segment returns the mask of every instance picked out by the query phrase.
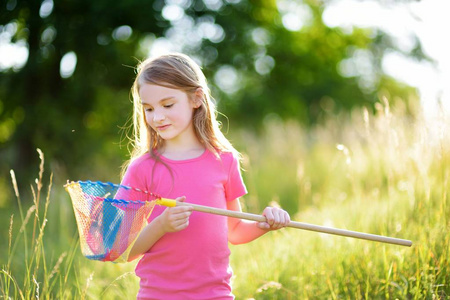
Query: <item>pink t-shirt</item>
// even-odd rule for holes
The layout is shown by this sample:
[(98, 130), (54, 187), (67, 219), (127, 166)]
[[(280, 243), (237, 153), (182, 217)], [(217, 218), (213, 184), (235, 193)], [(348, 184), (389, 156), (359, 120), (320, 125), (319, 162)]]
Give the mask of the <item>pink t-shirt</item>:
[[(150, 250), (141, 258), (136, 268), (136, 275), (140, 277), (140, 288), (137, 299), (233, 299), (230, 283), (232, 272), (229, 262), (230, 253), (227, 235), (228, 230), (226, 217), (194, 211), (190, 217), (189, 226), (182, 231), (166, 234), (152, 246)], [(193, 159), (177, 161), (161, 157), (162, 162), (155, 163), (149, 154), (144, 155), (132, 162), (127, 171), (122, 184), (151, 191), (167, 198), (186, 196), (186, 202), (226, 209), (226, 201), (230, 201), (242, 196), (247, 192), (241, 176), (238, 161), (232, 153), (222, 153), (219, 159), (207, 149), (201, 156)], [(148, 221), (160, 215), (165, 208), (156, 205)]]

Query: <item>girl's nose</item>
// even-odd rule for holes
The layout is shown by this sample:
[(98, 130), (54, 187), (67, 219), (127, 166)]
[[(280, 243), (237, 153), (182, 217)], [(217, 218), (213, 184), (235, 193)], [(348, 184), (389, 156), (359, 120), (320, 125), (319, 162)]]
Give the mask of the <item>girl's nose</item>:
[(164, 120), (165, 119), (165, 115), (160, 112), (156, 112), (156, 110), (153, 116), (153, 121), (156, 122), (160, 122)]

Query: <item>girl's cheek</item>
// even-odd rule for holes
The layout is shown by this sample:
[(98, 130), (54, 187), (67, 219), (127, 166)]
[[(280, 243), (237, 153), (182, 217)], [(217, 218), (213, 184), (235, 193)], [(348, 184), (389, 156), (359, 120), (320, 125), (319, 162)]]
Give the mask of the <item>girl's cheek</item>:
[(150, 114), (151, 113), (145, 112), (144, 119), (145, 117), (145, 122), (150, 125), (151, 123), (152, 118)]

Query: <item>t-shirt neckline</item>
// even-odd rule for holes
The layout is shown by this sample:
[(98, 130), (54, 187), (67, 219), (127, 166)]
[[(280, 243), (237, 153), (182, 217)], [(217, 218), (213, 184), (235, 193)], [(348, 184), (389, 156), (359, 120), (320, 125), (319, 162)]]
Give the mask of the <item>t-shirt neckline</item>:
[(208, 149), (205, 149), (202, 154), (196, 157), (191, 158), (187, 159), (176, 160), (168, 158), (163, 155), (157, 151), (155, 151), (159, 158), (163, 161), (174, 164), (187, 163), (192, 162), (203, 159), (209, 152)]

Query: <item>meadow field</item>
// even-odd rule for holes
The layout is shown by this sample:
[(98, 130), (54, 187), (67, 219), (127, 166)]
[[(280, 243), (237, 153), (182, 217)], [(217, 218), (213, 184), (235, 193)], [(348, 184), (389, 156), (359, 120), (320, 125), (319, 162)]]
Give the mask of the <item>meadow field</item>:
[[(237, 299), (450, 299), (450, 133), (450, 116), (443, 114), (431, 119), (425, 119), (417, 108), (412, 115), (409, 108), (399, 106), (394, 109), (385, 101), (378, 105), (375, 115), (361, 109), (349, 115), (328, 116), (318, 127), (307, 129), (293, 121), (281, 120), (275, 116), (268, 117), (258, 131), (249, 129), (233, 130), (232, 123), (228, 135), (243, 155), (243, 175), (250, 194), (241, 199), (245, 212), (260, 213), (267, 204), (280, 205), (289, 211), (293, 220), (303, 222), (412, 240), (413, 247), (405, 247), (324, 234), (289, 228), (270, 233), (250, 244), (231, 246), (231, 261), (234, 272), (233, 285)], [(44, 163), (37, 167), (37, 179), (28, 192), (20, 191), (15, 182), (20, 180), (20, 174), (11, 173), (11, 181), (7, 187), (15, 208), (0, 212), (0, 236), (2, 246), (0, 250), (0, 299), (135, 299), (139, 283), (133, 272), (136, 263), (121, 264), (105, 263), (87, 260), (81, 255), (75, 221), (70, 200), (62, 185), (68, 174), (51, 174), (51, 170), (44, 170)]]

